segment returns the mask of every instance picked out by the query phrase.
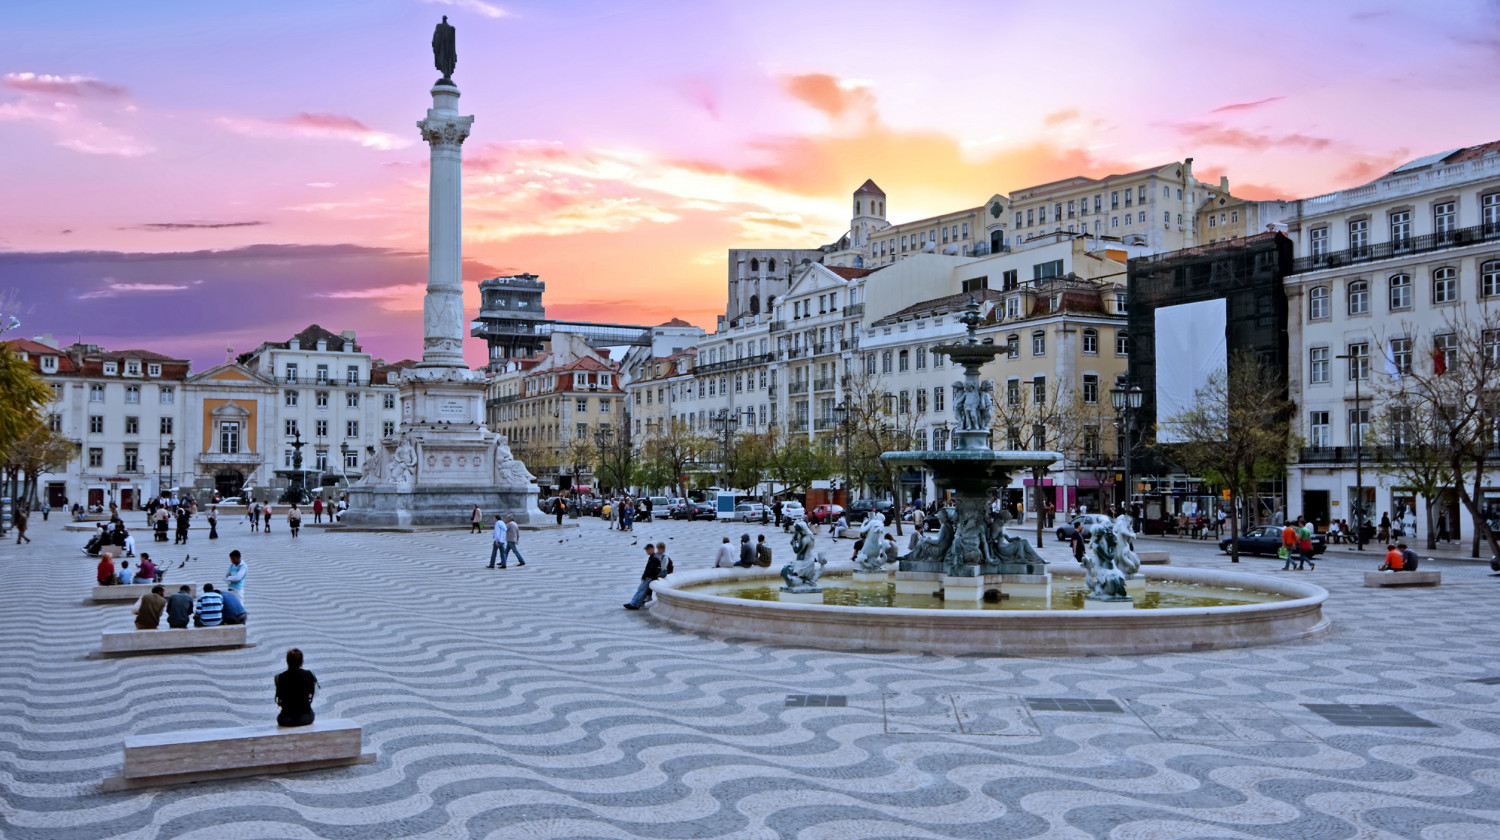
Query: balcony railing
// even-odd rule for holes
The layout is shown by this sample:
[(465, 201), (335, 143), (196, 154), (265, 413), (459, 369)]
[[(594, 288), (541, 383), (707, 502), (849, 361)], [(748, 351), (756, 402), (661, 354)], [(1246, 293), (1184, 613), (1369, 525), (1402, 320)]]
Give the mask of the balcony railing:
[(1352, 465), (1356, 463), (1356, 450), (1359, 450), (1359, 457), (1368, 462), (1374, 462), (1390, 460), (1404, 453), (1406, 449), (1385, 445), (1358, 447), (1308, 447), (1301, 450), (1299, 459), (1300, 463), (1328, 463), (1339, 464), (1346, 463)]
[(1488, 223), (1481, 225), (1402, 239), (1298, 258), (1294, 262), (1292, 273), (1296, 274), (1388, 259), (1398, 258), (1481, 242), (1500, 239), (1500, 223)]
[(694, 372), (698, 374), (709, 374), (757, 366), (764, 364), (772, 360), (772, 354), (767, 353), (743, 357), (731, 360), (711, 363), (695, 367)]
[(126, 464), (117, 466), (116, 472), (119, 474), (143, 474), (143, 471), (139, 463), (134, 464)]
[(795, 395), (802, 394), (806, 394), (808, 390), (808, 383), (805, 381), (797, 381), (789, 384), (789, 393)]
[(858, 349), (859, 345), (858, 337), (840, 340), (840, 349), (844, 351)]
[(844, 315), (852, 317), (859, 317), (863, 315), (865, 310), (865, 303), (849, 304), (844, 309)]
[(815, 430), (819, 431), (823, 431), (837, 428), (838, 424), (836, 420), (830, 417), (820, 417), (815, 419), (814, 426)]
[(826, 391), (834, 389), (836, 380), (832, 377), (815, 379), (814, 386), (815, 391)]
[(786, 328), (786, 321), (784, 320), (774, 320), (770, 322), (770, 331), (775, 332), (784, 331)]
[(808, 428), (808, 423), (806, 419), (798, 419), (792, 421), (789, 425), (790, 431), (795, 432), (806, 432)]

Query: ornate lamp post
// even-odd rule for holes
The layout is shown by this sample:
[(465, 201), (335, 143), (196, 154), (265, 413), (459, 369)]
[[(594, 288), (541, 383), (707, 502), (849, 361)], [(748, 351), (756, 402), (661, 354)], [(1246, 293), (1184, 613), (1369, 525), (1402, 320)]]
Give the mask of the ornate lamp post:
[(1353, 421), (1350, 425), (1356, 465), (1356, 498), (1352, 512), (1355, 518), (1355, 549), (1363, 551), (1365, 544), (1365, 507), (1364, 498), (1362, 445), (1364, 425), (1362, 421), (1360, 383), (1367, 371), (1361, 367), (1369, 357), (1350, 354), (1334, 356), (1337, 360), (1348, 360), (1355, 388)]
[(176, 444), (174, 440), (168, 442), (167, 446), (168, 456), (168, 486), (171, 487), (175, 482), (175, 454)]
[(730, 440), (739, 423), (739, 415), (725, 408), (710, 418), (711, 426), (722, 435), (721, 454), (719, 469), (719, 484), (722, 489), (727, 489), (727, 468), (729, 457)]
[(848, 406), (841, 402), (832, 409), (833, 418), (840, 428), (840, 432), (843, 452), (843, 480), (846, 497), (846, 506), (851, 500), (850, 488), (851, 480), (850, 443), (850, 412)]
[(1131, 497), (1133, 487), (1132, 462), (1133, 450), (1135, 446), (1135, 421), (1143, 400), (1143, 392), (1139, 385), (1133, 383), (1126, 374), (1116, 379), (1116, 385), (1110, 390), (1111, 403), (1117, 414), (1117, 422), (1123, 435), (1123, 476), (1125, 488), (1124, 502), (1125, 510), (1131, 515), (1133, 527), (1138, 531), (1138, 524), (1135, 520), (1134, 507)]
[(340, 444), (341, 460), (341, 476), (347, 489), (349, 485), (347, 477), (347, 472), (348, 456), (351, 450), (347, 442), (346, 440)]

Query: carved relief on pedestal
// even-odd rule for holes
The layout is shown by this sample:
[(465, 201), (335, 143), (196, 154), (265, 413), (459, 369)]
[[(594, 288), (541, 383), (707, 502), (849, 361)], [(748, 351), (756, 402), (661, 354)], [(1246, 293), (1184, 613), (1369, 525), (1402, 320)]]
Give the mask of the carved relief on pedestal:
[(460, 149), (465, 139), (469, 136), (473, 117), (463, 117), (446, 119), (429, 116), (427, 119), (417, 123), (423, 140), (435, 149)]

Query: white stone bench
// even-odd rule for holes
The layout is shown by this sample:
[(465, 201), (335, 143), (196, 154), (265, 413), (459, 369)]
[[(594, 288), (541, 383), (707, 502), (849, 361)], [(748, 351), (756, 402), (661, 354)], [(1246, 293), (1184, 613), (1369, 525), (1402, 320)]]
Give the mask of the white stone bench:
[(1400, 571), (1394, 572), (1364, 572), (1364, 586), (1368, 588), (1408, 586), (1436, 586), (1441, 584), (1441, 571), (1418, 571), (1409, 572)]
[(1137, 551), (1136, 553), (1142, 565), (1166, 565), (1170, 564), (1170, 554), (1166, 551)]
[(171, 651), (182, 651), (213, 648), (243, 647), (247, 645), (247, 626), (243, 624), (175, 629), (108, 631), (101, 634), (101, 652), (105, 654), (120, 654)]
[(104, 780), (104, 791), (181, 784), (192, 782), (294, 772), (375, 762), (375, 753), (362, 753), (362, 728), (351, 719), (324, 719), (303, 727), (282, 727), (272, 724), (239, 727), (189, 730), (126, 737), (122, 775)]
[[(179, 583), (173, 584), (161, 583), (163, 584), (137, 584), (104, 586), (94, 585), (90, 599), (96, 602), (132, 602), (144, 595), (149, 593), (153, 587), (159, 585), (164, 587), (165, 595), (169, 596), (178, 591), (183, 584)], [(198, 584), (187, 584), (192, 595), (196, 599), (198, 592)]]

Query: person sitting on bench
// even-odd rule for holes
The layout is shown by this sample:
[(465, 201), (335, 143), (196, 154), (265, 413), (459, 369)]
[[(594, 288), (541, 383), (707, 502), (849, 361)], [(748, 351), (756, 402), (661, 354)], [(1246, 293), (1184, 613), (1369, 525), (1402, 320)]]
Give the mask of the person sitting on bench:
[(189, 586), (183, 584), (178, 591), (166, 599), (166, 611), (168, 618), (168, 627), (174, 629), (186, 629), (194, 611), (194, 600)]
[(199, 627), (220, 626), (223, 622), (223, 597), (215, 591), (212, 584), (204, 584), (203, 591), (197, 601), (197, 612), (194, 618), (194, 626)]
[(305, 726), (314, 723), (315, 716), (311, 706), (318, 683), (314, 674), (302, 668), (304, 655), (298, 648), (291, 648), (286, 653), (287, 670), (277, 675), (274, 680), (276, 702), (280, 710), (277, 717), (277, 725), (287, 727)]
[(155, 585), (152, 590), (141, 598), (133, 610), (135, 617), (135, 628), (139, 630), (154, 630), (158, 628), (161, 615), (167, 603), (163, 586)]
[(104, 552), (96, 569), (96, 579), (98, 584), (102, 586), (115, 585), (118, 583), (118, 579), (113, 561), (113, 555), (109, 552)]
[(159, 575), (159, 571), (150, 557), (148, 553), (142, 551), (135, 578), (136, 583), (151, 583), (156, 582)]
[(1394, 545), (1388, 545), (1385, 561), (1376, 571), (1385, 571), (1398, 572), (1403, 570), (1405, 566), (1405, 561), (1401, 551)]
[(219, 593), (223, 601), (223, 625), (238, 625), (245, 624), (247, 620), (247, 613), (239, 597), (231, 589)]

